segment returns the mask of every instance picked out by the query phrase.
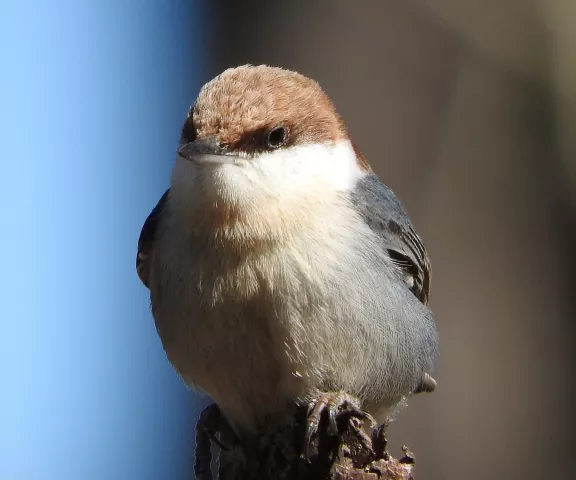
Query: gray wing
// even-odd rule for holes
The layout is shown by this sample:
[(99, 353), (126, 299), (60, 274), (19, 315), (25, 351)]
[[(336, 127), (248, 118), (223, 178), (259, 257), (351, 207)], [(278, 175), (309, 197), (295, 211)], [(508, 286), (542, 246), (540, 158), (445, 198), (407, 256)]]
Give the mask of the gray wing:
[(352, 195), (352, 201), (371, 229), (378, 234), (382, 240), (383, 246), (397, 268), (397, 273), (417, 298), (424, 304), (428, 304), (430, 291), (431, 267), (424, 245), (412, 225), (401, 204), (392, 191), (381, 182), (375, 174), (371, 173), (359, 180)]
[(138, 242), (138, 249), (136, 259), (136, 268), (138, 276), (144, 285), (149, 288), (150, 257), (154, 247), (154, 242), (159, 220), (165, 207), (166, 201), (169, 192), (169, 188), (163, 195), (157, 204), (148, 216), (142, 228)]
[[(401, 204), (392, 191), (381, 182), (375, 174), (370, 173), (358, 182), (352, 195), (352, 201), (355, 206), (371, 229), (382, 239), (382, 245), (397, 268), (397, 273), (400, 279), (405, 282), (410, 290), (424, 305), (428, 304), (430, 292), (431, 266), (424, 246), (420, 238), (415, 231)], [(436, 388), (436, 381), (429, 373), (423, 372), (420, 382), (416, 387), (413, 393), (433, 392)]]

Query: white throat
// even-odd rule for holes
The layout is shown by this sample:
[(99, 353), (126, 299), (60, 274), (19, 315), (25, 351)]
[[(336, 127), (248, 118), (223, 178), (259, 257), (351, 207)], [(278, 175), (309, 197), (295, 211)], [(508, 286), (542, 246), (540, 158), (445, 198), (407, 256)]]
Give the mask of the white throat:
[(367, 173), (359, 167), (352, 144), (347, 140), (332, 145), (313, 144), (277, 150), (241, 160), (238, 165), (198, 165), (178, 157), (173, 171), (171, 195), (174, 209), (195, 215), (195, 222), (209, 221), (210, 212), (217, 217), (216, 221), (225, 217), (232, 220), (233, 224), (227, 224), (226, 229), (240, 229), (245, 232), (254, 229), (261, 230), (279, 228), (283, 222), (286, 228), (298, 225), (319, 215), (323, 215), (344, 197), (340, 194), (353, 188), (359, 178)]

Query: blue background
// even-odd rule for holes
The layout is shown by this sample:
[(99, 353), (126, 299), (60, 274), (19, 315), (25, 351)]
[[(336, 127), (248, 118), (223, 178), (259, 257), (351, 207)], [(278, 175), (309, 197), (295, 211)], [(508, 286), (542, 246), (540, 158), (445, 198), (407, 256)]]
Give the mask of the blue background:
[(192, 478), (193, 428), (199, 404), (195, 396), (187, 390), (166, 359), (152, 321), (147, 290), (140, 284), (135, 272), (135, 248), (142, 223), (167, 186), (180, 127), (201, 83), (202, 60), (198, 46), (204, 12), (192, 1), (157, 0), (80, 2), (79, 1), (3, 1), (0, 7), (0, 197), (1, 298), (0, 375), (0, 478), (4, 480), (58, 479), (149, 479)]

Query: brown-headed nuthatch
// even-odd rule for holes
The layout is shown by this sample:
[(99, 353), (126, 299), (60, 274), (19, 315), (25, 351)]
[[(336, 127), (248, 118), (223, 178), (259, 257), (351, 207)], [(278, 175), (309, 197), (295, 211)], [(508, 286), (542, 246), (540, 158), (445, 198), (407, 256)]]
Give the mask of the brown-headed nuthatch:
[(357, 406), (383, 421), (407, 396), (436, 387), (431, 373), (438, 354), (438, 339), (433, 315), (428, 308), (430, 267), (425, 248), (395, 195), (377, 177), (350, 138), (332, 102), (317, 83), (297, 73), (267, 66), (243, 66), (225, 71), (202, 88), (185, 122), (170, 187), (145, 222), (138, 245), (137, 268), (141, 280), (150, 290), (153, 315), (167, 356), (186, 383), (210, 395), (239, 436), (255, 435), (265, 422), (283, 422), (294, 404), (331, 406), (348, 394), (357, 400)]

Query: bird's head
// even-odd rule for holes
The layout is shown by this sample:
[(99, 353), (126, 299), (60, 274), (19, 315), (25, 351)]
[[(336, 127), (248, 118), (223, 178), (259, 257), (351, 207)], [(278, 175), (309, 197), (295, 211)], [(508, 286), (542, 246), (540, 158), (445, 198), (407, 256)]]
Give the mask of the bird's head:
[(172, 179), (173, 194), (182, 202), (217, 208), (236, 218), (245, 213), (273, 209), (280, 215), (290, 209), (308, 208), (311, 203), (328, 202), (342, 191), (352, 188), (356, 182), (369, 168), (362, 156), (357, 152), (350, 141), (344, 124), (330, 99), (316, 82), (298, 73), (276, 67), (247, 65), (227, 70), (203, 86), (189, 113), (182, 130), (181, 142)]

